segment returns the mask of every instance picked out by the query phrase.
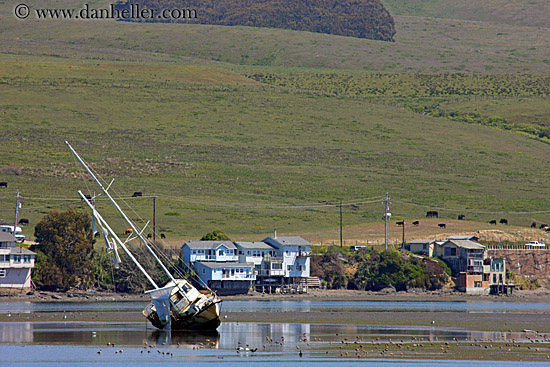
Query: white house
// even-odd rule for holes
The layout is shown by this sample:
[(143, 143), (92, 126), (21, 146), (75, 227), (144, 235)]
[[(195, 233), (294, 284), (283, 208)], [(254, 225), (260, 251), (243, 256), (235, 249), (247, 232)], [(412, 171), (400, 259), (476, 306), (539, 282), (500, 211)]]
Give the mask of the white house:
[(232, 262), (238, 261), (237, 248), (231, 241), (187, 241), (182, 247), (182, 257), (185, 262), (189, 264), (193, 264), (197, 261)]
[(195, 271), (203, 283), (216, 290), (219, 294), (224, 295), (243, 293), (248, 293), (252, 287), (256, 279), (253, 265), (251, 264), (236, 262), (204, 262), (198, 261), (194, 263)]
[(284, 277), (289, 278), (308, 278), (310, 275), (310, 258), (311, 254), (310, 249), (311, 243), (298, 236), (288, 236), (284, 237), (276, 236), (271, 236), (264, 239), (262, 242), (269, 244), (276, 249), (276, 256), (283, 259), (283, 263)]
[(11, 233), (0, 231), (0, 290), (7, 291), (22, 291), (30, 289), (31, 285), (31, 272), (35, 262), (35, 253), (25, 248), (16, 245), (16, 239)]

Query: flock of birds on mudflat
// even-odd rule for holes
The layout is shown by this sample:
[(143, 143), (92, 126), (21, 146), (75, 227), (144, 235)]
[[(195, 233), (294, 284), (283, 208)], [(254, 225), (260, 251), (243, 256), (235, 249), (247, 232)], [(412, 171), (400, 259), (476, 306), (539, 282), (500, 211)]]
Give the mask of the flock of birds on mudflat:
[[(441, 342), (437, 337), (418, 338), (413, 336), (408, 340), (401, 339), (397, 340), (376, 338), (369, 341), (358, 336), (351, 340), (338, 334), (324, 339), (320, 337), (309, 340), (305, 333), (296, 345), (297, 357), (302, 358), (306, 349), (313, 343), (320, 344), (327, 344), (325, 355), (333, 354), (344, 358), (363, 358), (379, 356), (386, 356), (396, 358), (416, 358), (423, 357), (434, 358), (439, 354), (472, 352), (472, 347), (483, 352), (518, 352), (527, 353), (536, 352), (540, 354), (539, 358), (550, 360), (550, 354), (545, 354), (550, 351), (550, 336), (534, 332), (527, 334), (524, 341), (518, 341), (514, 338), (507, 340), (505, 335), (500, 338), (478, 338), (470, 339), (466, 338), (461, 341), (454, 337)], [(253, 347), (238, 341), (235, 350), (238, 355), (255, 355), (260, 351), (268, 352), (273, 350), (273, 347), (285, 345), (285, 337), (281, 336), (279, 340), (266, 336), (263, 346)], [(157, 346), (145, 342), (140, 354), (152, 354), (156, 347), (156, 354), (164, 356), (175, 356), (172, 351), (162, 350)], [(217, 348), (217, 342), (206, 338), (204, 342), (198, 342), (192, 349)], [(122, 354), (125, 349), (117, 349), (113, 343), (106, 344), (115, 350), (114, 354)], [(322, 349), (310, 349), (310, 352), (323, 353)], [(96, 354), (102, 354), (104, 350), (100, 349)], [(453, 350), (453, 346), (460, 347)], [(223, 355), (217, 358), (224, 359)], [(180, 348), (180, 342), (176, 346)], [(470, 348), (467, 350), (458, 348)]]

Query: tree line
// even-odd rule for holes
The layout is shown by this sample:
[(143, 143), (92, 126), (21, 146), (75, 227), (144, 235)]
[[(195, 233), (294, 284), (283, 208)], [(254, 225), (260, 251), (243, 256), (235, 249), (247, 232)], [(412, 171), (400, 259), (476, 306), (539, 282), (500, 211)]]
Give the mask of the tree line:
[(120, 0), (115, 6), (118, 10), (129, 9), (131, 4), (137, 4), (140, 8), (157, 9), (194, 9), (197, 13), (197, 18), (177, 19), (127, 19), (131, 21), (164, 22), (182, 22), (232, 26), (236, 25), (245, 26), (279, 28), (330, 34), (386, 41), (392, 41), (396, 32), (393, 18), (389, 12), (379, 0), (133, 0), (125, 2)]

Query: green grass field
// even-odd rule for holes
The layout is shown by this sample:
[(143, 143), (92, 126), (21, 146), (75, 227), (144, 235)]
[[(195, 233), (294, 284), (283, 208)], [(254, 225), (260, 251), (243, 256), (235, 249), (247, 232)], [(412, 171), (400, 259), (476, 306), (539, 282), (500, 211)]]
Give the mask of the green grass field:
[[(277, 228), (280, 234), (332, 231), (339, 223), (339, 211), (333, 204), (343, 199), (346, 226), (380, 222), (384, 207), (380, 199), (387, 191), (395, 200), (392, 209), (395, 218), (417, 219), (436, 207), (444, 218), (457, 218), (454, 209), (467, 211), (469, 220), (485, 222), (510, 212), (549, 211), (550, 145), (524, 134), (436, 116), (443, 114), (497, 116), (515, 123), (548, 127), (549, 85), (548, 29), (464, 20), (397, 16), (398, 33), (395, 44), (293, 31), (197, 25), (141, 24), (106, 21), (16, 21), (11, 14), (12, 4), (0, 3), (0, 181), (9, 181), (9, 188), (0, 190), (0, 218), (12, 219), (16, 189), (24, 195), (21, 217), (32, 219), (25, 233), (32, 234), (32, 227), (49, 209), (81, 205), (75, 192), (79, 189), (91, 194), (99, 191), (78, 166), (63, 143), (67, 139), (108, 183), (115, 177), (113, 189), (136, 209), (131, 218), (152, 219), (152, 195), (157, 196), (157, 226), (171, 238), (195, 238), (217, 228), (234, 237), (259, 238)], [(531, 221), (550, 222), (549, 213), (507, 214), (518, 225), (529, 225)], [(98, 204), (108, 218), (116, 215), (102, 197)], [(1, 168), (9, 164), (22, 168), (19, 175)], [(142, 191), (145, 197), (129, 199), (133, 191)], [(430, 106), (435, 113), (422, 113), (419, 107)], [(248, 76), (275, 75), (277, 80)], [(127, 227), (115, 219), (121, 231)]]

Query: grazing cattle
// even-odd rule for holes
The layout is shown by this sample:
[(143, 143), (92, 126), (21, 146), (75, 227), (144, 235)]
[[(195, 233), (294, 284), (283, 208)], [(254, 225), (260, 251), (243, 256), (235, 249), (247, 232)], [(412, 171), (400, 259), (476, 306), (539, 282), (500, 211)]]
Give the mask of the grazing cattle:
[(419, 221), (414, 221), (411, 223), (415, 226), (418, 226), (419, 225)]
[(404, 225), (404, 221), (400, 221), (396, 222), (396, 225), (400, 226)]
[(532, 228), (536, 228), (536, 224), (537, 226), (536, 222), (532, 222), (531, 227)]
[(95, 238), (100, 237), (100, 233), (98, 232), (96, 232), (94, 236)]
[(2, 187), (7, 188), (8, 184), (8, 182), (0, 182), (0, 187)]
[(166, 239), (166, 237), (164, 233), (161, 233), (161, 239)]
[(29, 219), (25, 218), (21, 218), (18, 223), (19, 224), (29, 224)]
[(499, 223), (502, 224), (506, 225), (508, 224), (508, 220), (506, 219), (500, 219)]
[(436, 211), (429, 211), (426, 213), (426, 217), (433, 217), (438, 218), (438, 212)]
[(142, 196), (142, 192), (134, 192), (132, 196), (133, 197), (140, 197)]
[(127, 228), (124, 233), (126, 235), (134, 233), (132, 232), (134, 231), (130, 228)]
[(550, 232), (550, 227), (547, 227), (545, 231), (548, 232)]
[(539, 229), (545, 229), (543, 228), (548, 227), (548, 224), (541, 224), (539, 227)]
[(442, 223), (440, 223), (437, 225), (441, 228), (446, 228), (446, 224)]
[(148, 239), (151, 239), (152, 238), (152, 234), (150, 233), (148, 233), (147, 236)]
[(461, 215), (463, 214), (459, 215), (458, 216), (458, 220), (464, 220), (465, 219), (465, 215)]
[(496, 225), (497, 223), (497, 221), (496, 220), (492, 220), (488, 222), (490, 223), (488, 224)]

